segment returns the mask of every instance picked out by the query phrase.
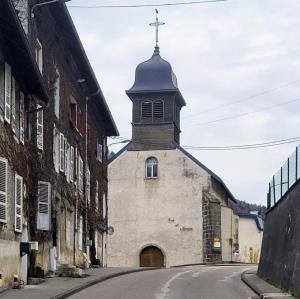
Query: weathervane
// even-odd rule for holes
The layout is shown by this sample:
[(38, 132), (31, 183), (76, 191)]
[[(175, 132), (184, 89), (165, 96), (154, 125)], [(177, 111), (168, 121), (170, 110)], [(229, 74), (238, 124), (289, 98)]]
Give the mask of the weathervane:
[(165, 23), (163, 22), (159, 22), (158, 17), (158, 13), (159, 13), (158, 9), (155, 9), (156, 15), (156, 22), (148, 24), (151, 26), (156, 27), (156, 47), (158, 47), (158, 34), (159, 26), (165, 25)]

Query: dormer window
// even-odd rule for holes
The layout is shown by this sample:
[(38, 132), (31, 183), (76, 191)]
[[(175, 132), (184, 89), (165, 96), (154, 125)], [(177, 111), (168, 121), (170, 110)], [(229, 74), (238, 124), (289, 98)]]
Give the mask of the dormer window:
[(146, 178), (157, 178), (158, 176), (158, 160), (154, 157), (149, 157), (146, 161)]

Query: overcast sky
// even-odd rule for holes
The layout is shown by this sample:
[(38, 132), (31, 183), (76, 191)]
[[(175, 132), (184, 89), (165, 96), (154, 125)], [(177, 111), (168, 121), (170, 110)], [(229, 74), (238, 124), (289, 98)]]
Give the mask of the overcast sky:
[[(160, 29), (160, 42), (161, 56), (172, 64), (173, 69), (177, 76), (180, 89), (187, 103), (181, 114), (181, 145), (214, 146), (249, 144), (300, 136), (300, 116), (300, 100), (245, 116), (208, 124), (203, 123), (255, 110), (300, 98), (300, 82), (294, 82), (300, 79), (300, 0), (231, 0), (227, 2), (169, 7), (160, 7), (160, 19), (167, 24)], [(69, 7), (70, 11), (82, 41), (120, 132), (120, 136), (131, 137), (131, 114), (132, 104), (124, 91), (132, 86), (136, 66), (152, 56), (154, 45), (154, 29), (147, 24), (155, 20), (154, 8), (108, 9), (82, 9)], [(297, 145), (296, 143), (276, 147), (238, 151), (190, 151), (194, 156), (220, 176), (238, 199), (254, 203), (266, 204), (266, 195), (270, 178), (282, 165)], [(99, 5), (179, 2), (179, 0), (73, 0), (67, 5)], [(275, 91), (217, 110), (192, 116), (193, 114), (276, 88)]]

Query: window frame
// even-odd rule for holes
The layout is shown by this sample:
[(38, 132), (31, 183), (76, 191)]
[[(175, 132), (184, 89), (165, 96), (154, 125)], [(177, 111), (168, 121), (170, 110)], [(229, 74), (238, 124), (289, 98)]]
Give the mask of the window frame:
[[(158, 179), (159, 175), (158, 168), (159, 163), (157, 158), (153, 156), (149, 157), (148, 157), (145, 162), (145, 178), (148, 179)], [(148, 174), (148, 167), (150, 166), (151, 175), (149, 177)], [(154, 168), (156, 165), (156, 175), (154, 175)], [(152, 162), (153, 160), (155, 161), (154, 163)]]

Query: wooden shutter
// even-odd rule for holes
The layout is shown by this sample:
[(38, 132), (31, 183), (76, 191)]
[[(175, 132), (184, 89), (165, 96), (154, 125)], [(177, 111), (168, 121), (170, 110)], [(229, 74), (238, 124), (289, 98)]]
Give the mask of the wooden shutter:
[(56, 127), (57, 126), (54, 126), (53, 135), (53, 161), (55, 169), (56, 172), (58, 173), (60, 169), (59, 168), (60, 164), (59, 153), (60, 150), (59, 145), (60, 139), (59, 141), (60, 136), (58, 131)]
[(11, 124), (12, 130), (15, 134), (16, 130), (16, 83), (14, 77), (11, 77)]
[(4, 62), (0, 61), (0, 120), (3, 121), (4, 121), (5, 109), (5, 66)]
[(6, 62), (5, 64), (5, 119), (9, 124), (11, 121), (11, 68)]
[(15, 225), (14, 227), (16, 232), (22, 232), (22, 220), (23, 200), (23, 178), (16, 174), (15, 177)]
[(51, 206), (51, 185), (49, 182), (45, 182), (39, 181), (38, 184), (38, 197), (37, 195), (38, 200), (38, 204), (37, 223), (37, 229), (40, 230), (46, 231), (50, 231), (50, 226)]
[(23, 145), (24, 144), (25, 126), (25, 108), (24, 97), (24, 93), (20, 91), (20, 141)]
[[(37, 145), (38, 149), (43, 150), (43, 110), (39, 110), (38, 112), (37, 110)], [(39, 109), (42, 107), (39, 105), (37, 105), (37, 109)]]
[(96, 187), (95, 194), (95, 203), (96, 209), (98, 212), (99, 206), (99, 184), (97, 179), (96, 181), (96, 185), (95, 189)]
[(98, 143), (97, 144), (97, 157), (98, 161), (102, 162), (103, 151), (103, 147), (102, 144)]
[(59, 145), (60, 143), (59, 148), (60, 148), (59, 152), (60, 166), (60, 171), (64, 172), (64, 161), (65, 157), (64, 152), (64, 136), (61, 132), (60, 135), (60, 140)]
[(143, 101), (142, 104), (142, 119), (152, 119), (152, 115), (153, 105), (151, 101)]
[(6, 159), (4, 159), (0, 158), (0, 222), (5, 223), (7, 222), (7, 172), (8, 164)]
[(79, 162), (78, 172), (79, 170), (78, 175), (78, 185), (79, 191), (83, 192), (83, 180), (84, 172), (83, 161), (79, 154), (78, 155), (79, 160), (78, 164)]
[(88, 205), (90, 205), (90, 173), (89, 169), (87, 169), (86, 176), (86, 194)]
[(73, 182), (74, 180), (74, 148), (72, 145), (70, 148), (70, 182)]
[(83, 242), (82, 243), (83, 235), (83, 217), (81, 216), (79, 217), (78, 238), (78, 249), (81, 250), (82, 250), (82, 246)]

